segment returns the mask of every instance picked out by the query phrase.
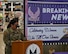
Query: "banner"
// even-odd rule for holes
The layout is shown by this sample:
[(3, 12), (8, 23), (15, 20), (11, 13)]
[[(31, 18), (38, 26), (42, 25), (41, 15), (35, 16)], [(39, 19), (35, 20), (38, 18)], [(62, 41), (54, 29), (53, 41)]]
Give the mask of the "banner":
[(28, 13), (27, 20), (27, 24), (51, 24), (49, 23), (58, 24), (68, 24), (68, 3), (66, 2), (62, 3), (64, 2), (57, 2), (59, 3), (55, 2), (54, 3), (52, 2), (53, 3), (43, 2), (37, 2), (39, 1), (35, 2), (30, 2), (29, 0), (28, 5)]
[(68, 52), (56, 52), (53, 54), (68, 54)]
[(27, 39), (30, 40), (37, 40), (50, 41), (68, 41), (68, 27), (27, 27)]
[(68, 2), (68, 0), (31, 0), (34, 1), (40, 1), (51, 2)]

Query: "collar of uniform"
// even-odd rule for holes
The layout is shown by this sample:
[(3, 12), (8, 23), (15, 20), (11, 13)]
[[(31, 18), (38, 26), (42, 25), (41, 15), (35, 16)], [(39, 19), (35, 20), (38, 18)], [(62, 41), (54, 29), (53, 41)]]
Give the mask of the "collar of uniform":
[(18, 29), (14, 30), (11, 28), (8, 29), (12, 32), (18, 31), (16, 30)]

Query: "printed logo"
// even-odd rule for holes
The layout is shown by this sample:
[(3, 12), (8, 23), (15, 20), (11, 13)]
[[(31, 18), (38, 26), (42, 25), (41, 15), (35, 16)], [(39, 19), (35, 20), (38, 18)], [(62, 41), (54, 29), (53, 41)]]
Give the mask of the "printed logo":
[(34, 14), (31, 10), (31, 7), (28, 8), (28, 9), (29, 21), (39, 21), (40, 9), (41, 8), (37, 7), (37, 10)]
[(37, 50), (36, 48), (34, 52), (33, 53), (30, 49), (30, 54), (37, 54)]
[(31, 46), (30, 44), (26, 50), (26, 54), (40, 54), (40, 49), (38, 45), (36, 44), (31, 44)]

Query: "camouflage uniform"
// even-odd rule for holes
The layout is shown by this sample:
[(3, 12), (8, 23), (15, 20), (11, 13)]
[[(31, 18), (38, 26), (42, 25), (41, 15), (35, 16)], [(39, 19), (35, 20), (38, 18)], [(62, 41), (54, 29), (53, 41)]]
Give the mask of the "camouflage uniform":
[(21, 40), (25, 39), (24, 38), (24, 36), (21, 31), (21, 30), (18, 29), (16, 30), (15, 31), (10, 28), (8, 29), (5, 31), (4, 30), (4, 35), (3, 39), (5, 44), (6, 44), (5, 50), (5, 54), (12, 54), (11, 51), (12, 46), (10, 45), (12, 45), (12, 41)]

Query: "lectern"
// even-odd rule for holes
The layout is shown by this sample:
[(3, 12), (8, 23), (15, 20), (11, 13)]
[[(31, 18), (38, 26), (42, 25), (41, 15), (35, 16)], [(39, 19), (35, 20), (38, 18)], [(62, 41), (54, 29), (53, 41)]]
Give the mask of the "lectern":
[(42, 41), (40, 40), (34, 40), (30, 41), (18, 41), (12, 42), (12, 54), (43, 54), (43, 50)]

